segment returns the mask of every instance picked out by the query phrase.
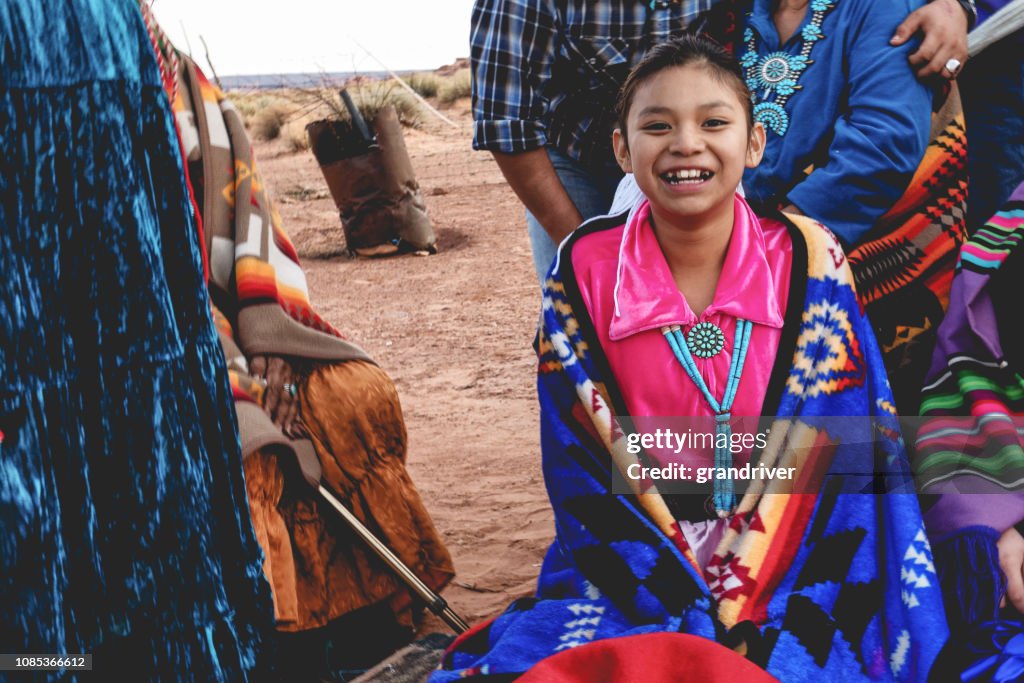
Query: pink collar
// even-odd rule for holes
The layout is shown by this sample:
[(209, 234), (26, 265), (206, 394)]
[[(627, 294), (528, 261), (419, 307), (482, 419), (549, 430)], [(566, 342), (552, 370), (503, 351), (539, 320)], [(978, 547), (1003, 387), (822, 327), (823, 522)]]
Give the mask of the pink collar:
[[(676, 324), (686, 326), (696, 323), (698, 319), (677, 287), (649, 221), (650, 204), (645, 200), (631, 216), (624, 229), (620, 247), (615, 292), (615, 312), (609, 326), (609, 338), (614, 341), (648, 330)], [(738, 194), (735, 198), (735, 221), (724, 264), (712, 304), (706, 309), (703, 318), (719, 313), (776, 328), (782, 328), (783, 318), (777, 298), (774, 277), (766, 257), (764, 236), (758, 218)]]

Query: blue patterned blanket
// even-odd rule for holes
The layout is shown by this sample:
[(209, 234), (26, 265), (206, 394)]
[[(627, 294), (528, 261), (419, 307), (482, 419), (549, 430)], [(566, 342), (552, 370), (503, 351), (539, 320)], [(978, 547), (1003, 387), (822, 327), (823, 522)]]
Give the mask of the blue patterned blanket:
[(612, 486), (614, 475), (635, 460), (614, 417), (626, 413), (577, 287), (570, 257), (574, 243), (590, 232), (616, 228), (619, 220), (587, 223), (563, 248), (560, 261), (546, 283), (542, 327), (538, 342), (543, 466), (558, 533), (542, 567), (536, 598), (516, 602), (496, 620), (458, 639), (431, 681), (441, 683), (471, 676), (476, 680), (509, 680), (544, 658), (603, 639), (665, 630), (699, 635), (734, 647), (782, 681), (924, 680), (947, 636), (941, 601), (918, 505), (905, 476), (907, 467), (878, 348), (856, 297), (849, 268), (835, 237), (812, 221), (795, 216), (790, 227), (794, 246), (794, 267), (785, 331), (765, 406), (776, 406), (767, 447), (755, 456), (767, 466), (797, 466), (803, 493), (781, 480), (750, 487), (743, 495), (728, 530), (708, 566), (699, 568), (678, 527), (669, 498), (653, 490), (618, 493)]

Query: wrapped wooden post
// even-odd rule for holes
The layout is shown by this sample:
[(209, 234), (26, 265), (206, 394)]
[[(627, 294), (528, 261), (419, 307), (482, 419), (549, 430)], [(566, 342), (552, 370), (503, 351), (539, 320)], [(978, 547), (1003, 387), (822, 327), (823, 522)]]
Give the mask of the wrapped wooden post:
[(347, 121), (316, 121), (307, 126), (314, 152), (339, 212), (349, 253), (365, 256), (378, 256), (402, 252), (419, 251), (435, 252), (435, 238), (404, 142), (402, 131), (394, 108), (390, 105), (381, 109), (372, 122), (377, 142), (364, 140), (357, 128)]

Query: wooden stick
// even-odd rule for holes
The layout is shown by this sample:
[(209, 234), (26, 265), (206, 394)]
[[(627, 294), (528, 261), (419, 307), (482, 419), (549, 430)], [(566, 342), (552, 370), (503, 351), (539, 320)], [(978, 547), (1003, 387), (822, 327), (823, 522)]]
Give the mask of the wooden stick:
[(318, 484), (318, 492), (341, 516), (354, 532), (387, 564), (398, 574), (426, 605), (430, 611), (446, 622), (456, 634), (461, 634), (469, 628), (465, 621), (448, 605), (444, 599), (434, 592), (413, 572), (350, 511), (338, 500), (333, 493), (322, 484)]
[(224, 90), (210, 58), (208, 47), (202, 35), (200, 33), (199, 38), (204, 48), (205, 57), (217, 86), (219, 90)]

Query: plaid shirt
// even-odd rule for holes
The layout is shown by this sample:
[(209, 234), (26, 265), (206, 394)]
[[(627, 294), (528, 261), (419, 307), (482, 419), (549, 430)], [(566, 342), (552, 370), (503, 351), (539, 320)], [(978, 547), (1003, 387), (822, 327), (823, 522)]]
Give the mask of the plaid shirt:
[(522, 152), (550, 145), (588, 165), (612, 162), (610, 135), (615, 123), (614, 106), (618, 91), (630, 70), (649, 47), (681, 34), (692, 20), (715, 4), (714, 0), (476, 0), (472, 16), (471, 55), (473, 72), (474, 148), (511, 153)]

